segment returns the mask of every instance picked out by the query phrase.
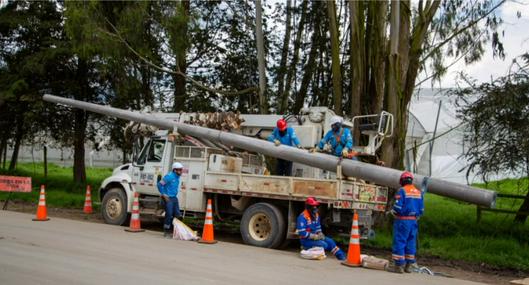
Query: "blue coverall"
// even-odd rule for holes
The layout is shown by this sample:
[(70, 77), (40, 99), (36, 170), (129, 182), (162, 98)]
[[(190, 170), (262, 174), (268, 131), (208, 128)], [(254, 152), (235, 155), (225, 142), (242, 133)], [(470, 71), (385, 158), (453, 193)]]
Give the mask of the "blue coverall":
[(345, 253), (338, 247), (333, 239), (326, 237), (322, 240), (316, 240), (310, 239), (311, 234), (316, 234), (322, 232), (319, 214), (316, 214), (315, 221), (312, 220), (309, 212), (306, 210), (297, 217), (296, 231), (300, 238), (300, 242), (303, 249), (309, 249), (313, 247), (323, 247), (327, 251), (331, 251), (338, 259), (343, 260), (346, 258)]
[(164, 201), (165, 205), (165, 211), (164, 230), (169, 231), (172, 227), (172, 222), (174, 217), (179, 218), (181, 217), (178, 200), (177, 196), (179, 191), (180, 177), (173, 170), (166, 175), (157, 183), (157, 187), (160, 193), (169, 197), (168, 201)]
[(413, 184), (408, 184), (399, 189), (395, 196), (395, 202), (393, 209), (395, 216), (393, 227), (393, 235), (392, 258), (397, 266), (401, 266), (407, 263), (416, 263), (416, 242), (418, 230), (418, 224), (417, 219), (422, 215), (424, 211), (423, 192), (415, 187)]
[[(278, 128), (276, 127), (268, 138), (268, 141), (273, 142), (278, 139), (283, 145), (292, 146), (296, 146), (300, 145), (300, 141), (296, 135), (294, 129), (288, 126), (283, 136), (281, 134)], [(293, 162), (281, 159), (277, 159), (276, 170), (277, 175), (284, 176), (291, 176), (292, 172), (292, 163)]]
[(332, 129), (327, 132), (323, 139), (319, 142), (318, 147), (323, 150), (325, 144), (328, 143), (332, 146), (333, 150), (333, 154), (336, 156), (342, 156), (342, 151), (345, 146), (349, 150), (351, 150), (353, 146), (353, 139), (350, 130), (346, 128), (341, 127), (337, 132), (333, 131)]

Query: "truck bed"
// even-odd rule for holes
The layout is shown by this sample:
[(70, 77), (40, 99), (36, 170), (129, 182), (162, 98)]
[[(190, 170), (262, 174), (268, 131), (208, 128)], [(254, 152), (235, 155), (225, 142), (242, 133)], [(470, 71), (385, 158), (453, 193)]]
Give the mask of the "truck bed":
[(285, 200), (304, 201), (307, 197), (312, 196), (334, 208), (341, 209), (370, 210), (377, 211), (385, 211), (388, 198), (388, 188), (363, 182), (346, 179), (317, 179), (293, 177), (260, 175), (207, 171), (205, 175), (204, 192), (211, 193), (219, 193), (235, 195)]

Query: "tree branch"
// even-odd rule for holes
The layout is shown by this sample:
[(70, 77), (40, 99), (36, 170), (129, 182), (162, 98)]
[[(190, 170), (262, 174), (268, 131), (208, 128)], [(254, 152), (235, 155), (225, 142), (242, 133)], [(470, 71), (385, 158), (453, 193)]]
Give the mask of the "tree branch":
[(421, 59), (421, 64), (425, 61), (431, 56), (440, 48), (446, 44), (450, 41), (455, 37), (468, 29), (476, 24), (483, 19), (489, 15), (506, 2), (506, 0), (502, 0), (495, 6), (489, 11), (476, 20), (472, 21), (466, 26), (462, 28), (454, 33), (449, 37), (434, 47)]
[(218, 90), (204, 85), (196, 80), (195, 80), (179, 70), (177, 65), (177, 70), (175, 71), (166, 68), (158, 65), (143, 56), (130, 45), (120, 34), (116, 27), (105, 17), (105, 21), (111, 26), (114, 31), (114, 33), (101, 29), (100, 30), (108, 35), (116, 38), (120, 41), (134, 54), (141, 60), (145, 63), (159, 71), (174, 75), (180, 76), (184, 78), (199, 88), (210, 92), (220, 94), (226, 96), (237, 96), (249, 93), (258, 91), (258, 87), (250, 87), (243, 90), (237, 91), (232, 91)]

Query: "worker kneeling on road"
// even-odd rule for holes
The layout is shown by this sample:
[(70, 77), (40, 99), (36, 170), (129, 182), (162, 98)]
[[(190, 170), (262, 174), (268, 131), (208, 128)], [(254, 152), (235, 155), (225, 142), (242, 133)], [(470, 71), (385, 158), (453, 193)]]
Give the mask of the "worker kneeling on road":
[[(333, 116), (330, 121), (331, 126), (331, 130), (328, 131), (324, 137), (319, 143), (317, 147), (320, 150), (327, 151), (331, 151), (334, 155), (339, 157), (341, 156), (345, 158), (349, 157), (349, 153), (352, 149), (353, 145), (353, 139), (351, 133), (349, 129), (342, 126), (343, 122), (343, 118), (339, 116)], [(351, 159), (357, 160), (355, 156)]]
[(300, 242), (303, 249), (309, 249), (315, 247), (323, 247), (326, 251), (330, 251), (340, 260), (345, 260), (347, 255), (336, 245), (335, 241), (330, 238), (325, 236), (322, 231), (318, 210), (319, 202), (313, 197), (308, 197), (305, 203), (305, 210), (298, 216), (297, 220), (296, 231), (300, 238)]
[(179, 191), (180, 179), (182, 173), (183, 167), (182, 163), (176, 162), (172, 164), (172, 170), (160, 180), (157, 184), (158, 189), (161, 194), (161, 197), (165, 206), (164, 233), (164, 237), (168, 238), (172, 237), (172, 226), (173, 218), (181, 218), (181, 215), (177, 196)]
[(395, 203), (391, 212), (394, 216), (393, 233), (392, 258), (394, 262), (394, 272), (399, 273), (405, 272), (410, 273), (417, 267), (415, 253), (416, 255), (416, 246), (418, 230), (418, 223), (417, 221), (424, 211), (423, 192), (413, 185), (413, 174), (406, 171), (400, 176), (400, 184), (401, 186), (395, 196)]
[[(274, 142), (275, 146), (283, 145), (292, 146), (296, 147), (301, 148), (300, 142), (293, 128), (287, 126), (287, 122), (282, 118), (277, 121), (276, 127), (268, 138), (268, 141)], [(276, 170), (276, 175), (285, 176), (291, 176), (292, 172), (292, 163), (293, 162), (281, 159), (277, 159)]]

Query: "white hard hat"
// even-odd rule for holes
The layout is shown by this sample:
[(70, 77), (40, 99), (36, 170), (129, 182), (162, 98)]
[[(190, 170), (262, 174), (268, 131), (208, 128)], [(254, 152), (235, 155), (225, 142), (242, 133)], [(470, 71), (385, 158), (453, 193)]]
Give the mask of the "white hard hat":
[(182, 164), (178, 162), (174, 162), (172, 165), (172, 169), (182, 169), (183, 167), (183, 165)]
[(339, 116), (333, 116), (332, 118), (331, 116), (330, 123), (331, 126), (337, 123), (341, 123), (339, 124), (343, 123), (343, 118)]

